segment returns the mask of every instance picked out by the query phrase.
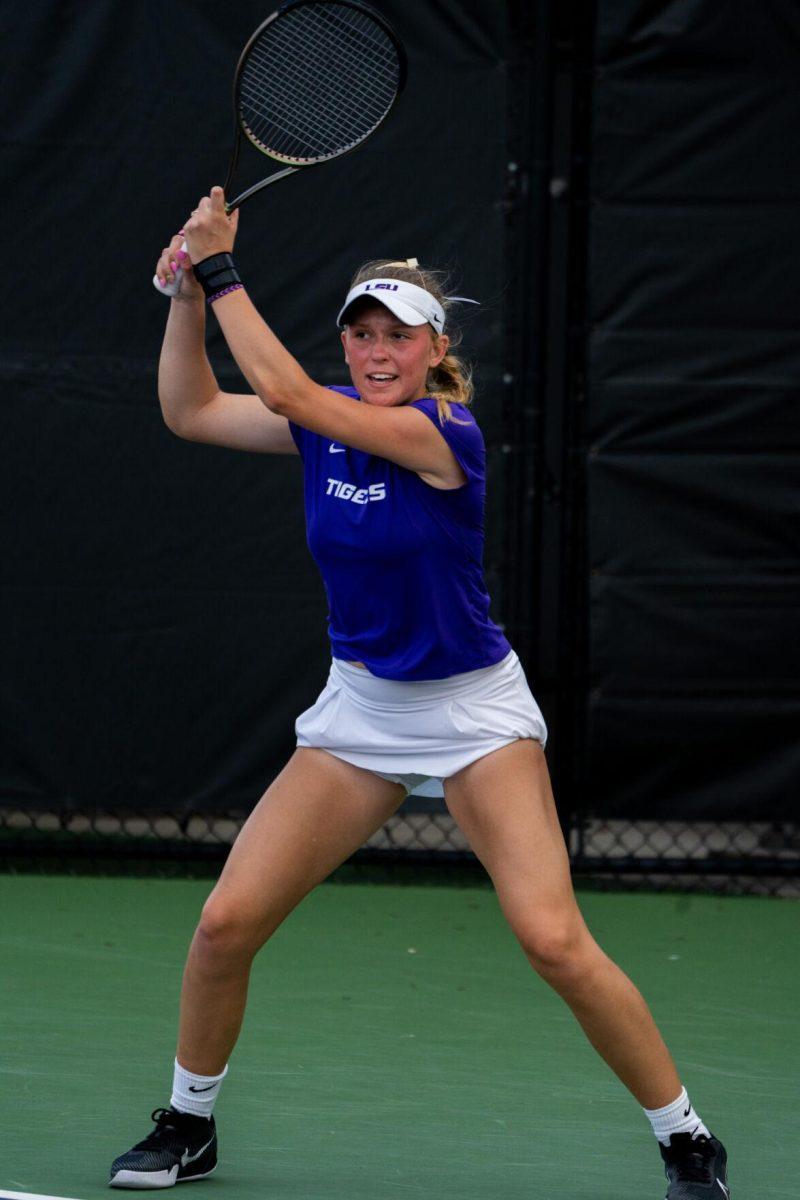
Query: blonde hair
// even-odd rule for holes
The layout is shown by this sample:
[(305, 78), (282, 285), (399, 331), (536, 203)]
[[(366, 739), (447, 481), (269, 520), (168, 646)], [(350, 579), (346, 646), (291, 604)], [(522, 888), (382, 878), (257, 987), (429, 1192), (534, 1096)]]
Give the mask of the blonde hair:
[[(463, 424), (469, 424), (453, 416), (450, 407), (451, 402), (470, 406), (474, 393), (471, 367), (450, 350), (461, 342), (460, 335), (457, 331), (451, 338), (447, 353), (439, 364), (429, 370), (426, 386), (429, 395), (436, 400), (439, 422), (452, 421)], [(448, 318), (453, 305), (446, 299), (447, 283), (445, 272), (420, 268), (415, 258), (404, 260), (377, 259), (366, 262), (359, 267), (349, 285), (351, 289), (358, 284), (373, 278), (392, 278), (415, 284), (432, 294), (445, 310)], [(432, 335), (439, 337), (438, 332), (430, 326)]]

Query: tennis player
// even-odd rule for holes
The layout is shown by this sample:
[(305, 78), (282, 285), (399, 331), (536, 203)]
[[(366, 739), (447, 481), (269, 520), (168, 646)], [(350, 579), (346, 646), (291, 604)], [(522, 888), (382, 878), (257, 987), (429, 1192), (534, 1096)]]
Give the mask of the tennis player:
[[(171, 1104), (154, 1112), (155, 1130), (112, 1165), (111, 1185), (152, 1189), (207, 1176), (216, 1166), (214, 1107), (243, 1018), (249, 972), (254, 955), (301, 899), (385, 823), (421, 780), (441, 779), (448, 808), (492, 878), (503, 911), (532, 966), (568, 1004), (593, 1046), (645, 1110), (661, 1149), (670, 1200), (720, 1200), (728, 1195), (725, 1150), (696, 1113), (640, 992), (595, 943), (577, 906), (544, 756), (546, 727), (513, 649), (491, 617), (482, 571), (485, 458), (482, 436), (470, 410), (470, 378), (450, 349), (447, 301), (434, 275), (409, 262), (372, 262), (357, 273), (337, 319), (353, 386), (328, 388), (316, 385), (264, 323), (241, 282), (232, 256), (237, 220), (226, 216), (222, 189), (213, 188), (157, 261), (158, 279), (171, 282), (178, 265), (187, 269), (180, 294), (171, 303), (160, 365), (159, 394), (165, 421), (174, 433), (189, 440), (266, 453), (299, 454), (303, 463), (309, 544), (323, 577), (329, 601), (332, 660), (328, 681), (315, 704), (296, 720), (297, 750), (249, 817), (202, 912), (186, 964)], [(206, 299), (253, 394), (221, 393), (204, 351)]]

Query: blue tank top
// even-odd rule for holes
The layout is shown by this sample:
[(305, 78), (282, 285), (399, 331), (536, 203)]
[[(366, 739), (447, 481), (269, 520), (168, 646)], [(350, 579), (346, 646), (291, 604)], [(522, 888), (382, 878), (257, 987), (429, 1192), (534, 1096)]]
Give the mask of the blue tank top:
[[(468, 482), (456, 490), (441, 490), (426, 484), (415, 472), (380, 457), (338, 443), (290, 422), (291, 432), (303, 461), (307, 537), (310, 551), (321, 572), (329, 606), (329, 635), (333, 657), (363, 663), (373, 675), (394, 680), (433, 680), (499, 663), (512, 649), (498, 626), (491, 620), (482, 564), (484, 535), (485, 449), (482, 435), (468, 408), (452, 403), (453, 416), (468, 423), (439, 422), (435, 399), (425, 398), (411, 403), (437, 426), (464, 471)], [(359, 400), (353, 387), (335, 387), (335, 391)]]

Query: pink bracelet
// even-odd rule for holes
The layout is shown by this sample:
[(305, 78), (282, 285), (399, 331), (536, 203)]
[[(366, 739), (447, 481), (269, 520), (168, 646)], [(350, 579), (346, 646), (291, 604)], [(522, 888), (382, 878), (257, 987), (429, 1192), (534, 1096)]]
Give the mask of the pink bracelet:
[(211, 304), (222, 297), (236, 290), (243, 288), (245, 286), (240, 282), (236, 282), (208, 297), (207, 298), (207, 303)]

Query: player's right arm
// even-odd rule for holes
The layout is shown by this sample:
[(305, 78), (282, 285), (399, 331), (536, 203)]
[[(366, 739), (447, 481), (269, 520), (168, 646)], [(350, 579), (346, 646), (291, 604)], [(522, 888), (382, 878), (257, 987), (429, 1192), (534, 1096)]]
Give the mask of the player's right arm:
[(179, 261), (185, 270), (180, 295), (172, 299), (159, 363), (158, 396), (165, 422), (170, 430), (182, 439), (260, 453), (298, 454), (286, 418), (270, 411), (256, 395), (225, 393), (220, 390), (207, 357), (205, 346), (206, 303), (202, 290), (194, 279), (188, 258), (177, 260), (183, 238), (177, 234), (160, 255), (156, 270), (157, 277), (169, 281), (172, 275), (171, 263)]

